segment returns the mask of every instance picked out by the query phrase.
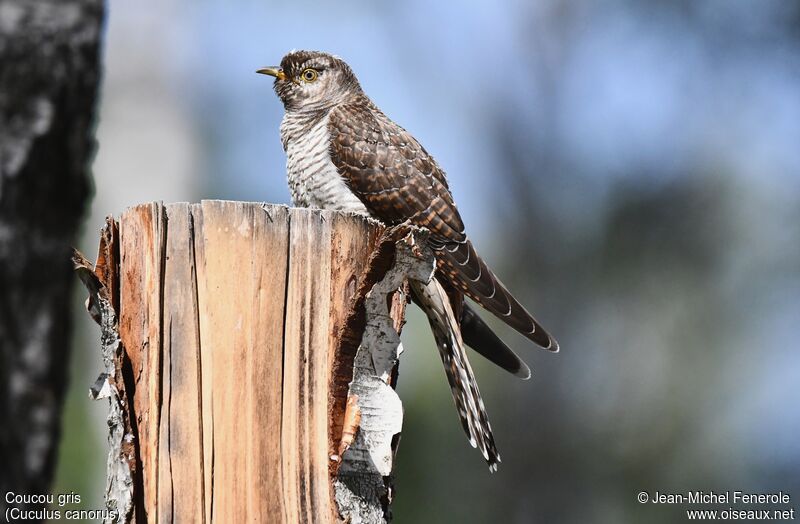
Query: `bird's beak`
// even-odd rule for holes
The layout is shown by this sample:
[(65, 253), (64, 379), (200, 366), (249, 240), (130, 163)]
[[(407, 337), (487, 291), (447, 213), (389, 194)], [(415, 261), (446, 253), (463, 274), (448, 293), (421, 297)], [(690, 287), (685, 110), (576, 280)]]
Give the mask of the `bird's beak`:
[(280, 67), (265, 67), (257, 70), (256, 73), (263, 74), (275, 77), (279, 80), (286, 80), (286, 75)]

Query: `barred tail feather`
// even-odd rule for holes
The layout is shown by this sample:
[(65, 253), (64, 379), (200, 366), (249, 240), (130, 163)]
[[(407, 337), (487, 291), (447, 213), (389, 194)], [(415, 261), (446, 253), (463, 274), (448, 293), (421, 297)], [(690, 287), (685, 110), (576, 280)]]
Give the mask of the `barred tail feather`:
[(439, 272), (449, 283), (510, 326), (543, 348), (555, 352), (560, 348), (556, 341), (513, 296), (478, 255), (470, 241), (443, 246), (437, 256)]
[(500, 367), (520, 378), (526, 380), (531, 377), (531, 371), (527, 364), (519, 358), (517, 354), (502, 341), (470, 306), (465, 303), (462, 306), (460, 325), (464, 343), (485, 358)]
[(443, 364), (462, 426), (472, 446), (479, 449), (487, 462), (491, 471), (496, 471), (500, 458), (481, 396), (462, 341), (459, 325), (447, 294), (441, 284), (435, 277), (428, 284), (412, 281), (411, 286), (416, 300), (428, 317)]

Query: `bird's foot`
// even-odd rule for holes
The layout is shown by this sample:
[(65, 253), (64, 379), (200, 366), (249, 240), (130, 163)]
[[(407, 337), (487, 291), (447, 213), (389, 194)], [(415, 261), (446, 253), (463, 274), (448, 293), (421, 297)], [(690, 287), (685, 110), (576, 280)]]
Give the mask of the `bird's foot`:
[(419, 245), (418, 235), (428, 235), (427, 229), (414, 225), (409, 219), (399, 224), (389, 227), (383, 234), (384, 238), (389, 239), (396, 243), (404, 240), (411, 250), (413, 255), (418, 258), (423, 258), (424, 255)]

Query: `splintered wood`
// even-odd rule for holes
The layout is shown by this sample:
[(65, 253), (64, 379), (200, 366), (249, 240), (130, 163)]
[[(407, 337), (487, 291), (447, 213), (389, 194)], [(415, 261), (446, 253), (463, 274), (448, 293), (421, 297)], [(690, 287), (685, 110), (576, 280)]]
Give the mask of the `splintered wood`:
[[(420, 259), (418, 268), (386, 238), (380, 225), (346, 214), (237, 202), (205, 201), (200, 204), (140, 205), (121, 215), (118, 239), (110, 220), (94, 277), (81, 261), (82, 279), (94, 287), (88, 306), (103, 317), (104, 332), (118, 328), (120, 345), (103, 385), (113, 389), (119, 427), (113, 430), (112, 455), (122, 446), (130, 470), (129, 487), (132, 500), (115, 506), (127, 510), (127, 519), (139, 522), (339, 522), (383, 522), (388, 514), (387, 478), (402, 419), (399, 400), (388, 400), (386, 420), (376, 429), (360, 429), (361, 411), (367, 408), (366, 424), (381, 407), (366, 388), (365, 361), (378, 362), (375, 379), (391, 391), (405, 304), (405, 273), (424, 280), (430, 276), (431, 260)], [(338, 474), (358, 477), (371, 456), (364, 443), (374, 438), (383, 455), (370, 473), (367, 496), (348, 490), (346, 501), (337, 490)], [(366, 513), (347, 505), (379, 504)], [(381, 346), (371, 359), (371, 346)], [(119, 253), (117, 260), (103, 253)], [(388, 339), (375, 341), (386, 331)]]

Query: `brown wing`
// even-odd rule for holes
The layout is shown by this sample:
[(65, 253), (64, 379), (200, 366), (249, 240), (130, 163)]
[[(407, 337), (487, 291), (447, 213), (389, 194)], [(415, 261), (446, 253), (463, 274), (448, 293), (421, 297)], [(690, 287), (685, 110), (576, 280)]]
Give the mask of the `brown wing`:
[(375, 108), (363, 103), (340, 106), (331, 113), (329, 124), (331, 136), (331, 158), (348, 185), (374, 216), (389, 224), (397, 224), (408, 220), (431, 231), (431, 239), (437, 247), (466, 241), (463, 224), (446, 184), (443, 172), (417, 141), (406, 131), (392, 122)]
[(331, 159), (350, 188), (365, 205), (372, 215), (390, 225), (408, 221), (431, 231), (431, 243), (438, 251), (438, 263), (439, 275), (509, 325), (545, 349), (558, 351), (558, 345), (507, 290), (478, 256), (464, 231), (464, 226), (448, 187), (445, 174), (423, 147), (409, 133), (389, 119), (367, 100), (360, 100), (356, 103), (341, 105), (331, 112), (329, 123)]

